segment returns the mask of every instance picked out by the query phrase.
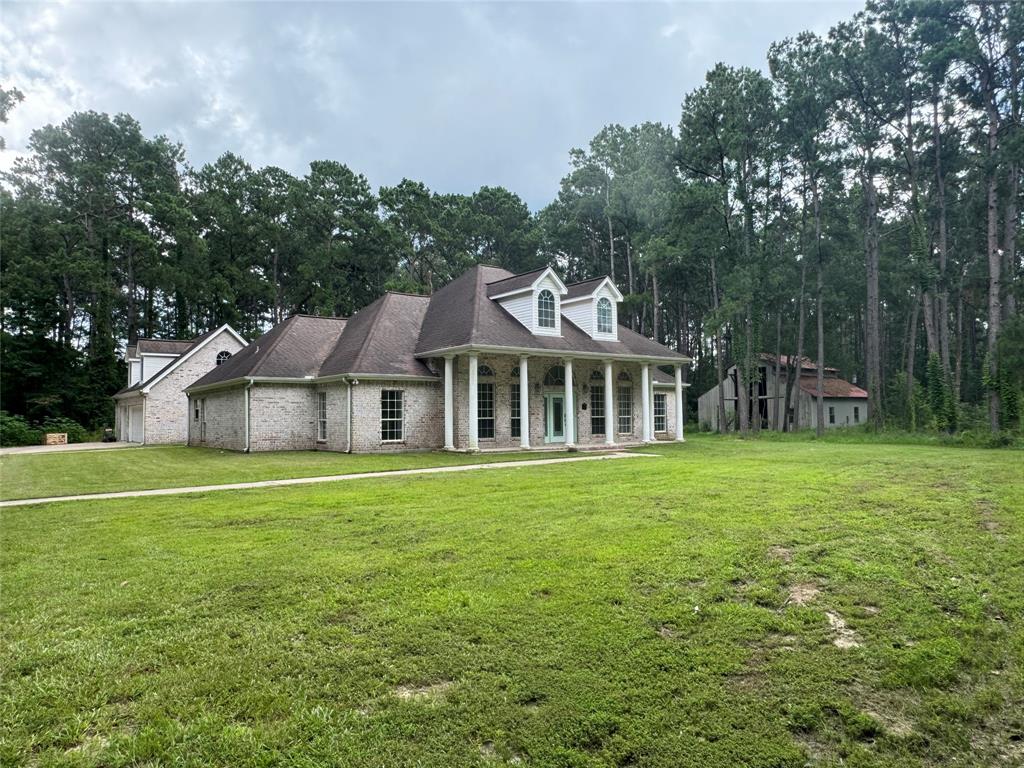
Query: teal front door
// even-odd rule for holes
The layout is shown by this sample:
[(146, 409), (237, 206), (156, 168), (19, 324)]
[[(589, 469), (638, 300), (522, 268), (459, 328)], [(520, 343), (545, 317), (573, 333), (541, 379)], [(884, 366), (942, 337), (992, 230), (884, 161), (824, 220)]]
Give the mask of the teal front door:
[(545, 443), (560, 443), (565, 442), (565, 418), (564, 395), (552, 394), (544, 394), (545, 408)]

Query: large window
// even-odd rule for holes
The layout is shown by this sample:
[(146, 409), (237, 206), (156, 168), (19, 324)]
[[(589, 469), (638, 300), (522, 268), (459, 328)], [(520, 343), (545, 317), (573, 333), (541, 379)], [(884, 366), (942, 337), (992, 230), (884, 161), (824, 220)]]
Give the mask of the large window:
[(538, 294), (537, 305), (537, 324), (539, 328), (546, 328), (553, 329), (556, 327), (555, 320), (555, 299), (553, 294), (550, 290), (544, 289)]
[(829, 406), (828, 411), (828, 418), (830, 424), (835, 424), (835, 409), (833, 406)]
[(633, 432), (632, 386), (619, 384), (618, 391), (618, 432), (621, 434), (628, 434)]
[(611, 301), (607, 298), (601, 297), (597, 304), (597, 329), (599, 333), (612, 333), (613, 329), (613, 314)]
[(859, 424), (860, 420), (860, 410), (858, 406), (853, 406), (853, 418), (855, 424)]
[(491, 439), (495, 437), (495, 417), (494, 382), (478, 382), (477, 399), (477, 415), (478, 437), (482, 439)]
[(521, 437), (521, 422), (520, 399), (520, 388), (518, 384), (512, 384), (510, 388), (510, 423), (511, 437), (516, 438)]
[(667, 432), (667, 413), (666, 394), (662, 393), (655, 393), (653, 405), (654, 409), (654, 432)]
[(317, 441), (326, 441), (327, 437), (327, 395), (326, 391), (319, 391), (317, 394)]
[(385, 442), (395, 442), (404, 440), (404, 399), (402, 390), (381, 390), (381, 439)]
[(591, 431), (592, 435), (604, 435), (606, 428), (605, 423), (604, 396), (605, 389), (603, 384), (590, 384), (590, 391)]
[(565, 370), (563, 366), (556, 365), (549, 368), (544, 377), (544, 386), (564, 386), (565, 382)]

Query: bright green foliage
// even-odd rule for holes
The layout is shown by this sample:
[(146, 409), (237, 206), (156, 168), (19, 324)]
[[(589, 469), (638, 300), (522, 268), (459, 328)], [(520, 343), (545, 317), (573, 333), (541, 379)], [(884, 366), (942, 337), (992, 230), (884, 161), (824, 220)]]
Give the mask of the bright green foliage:
[[(4, 641), (0, 646), (0, 761), (5, 765), (270, 765), (481, 766), (490, 765), (802, 768), (806, 765), (919, 768), (1011, 765), (1018, 761), (1024, 702), (1024, 570), (1024, 500), (1020, 452), (861, 444), (692, 437), (685, 446), (655, 445), (658, 457), (189, 496), (64, 504), (5, 510), (0, 535)], [(847, 648), (837, 647), (836, 618), (845, 625)], [(142, 452), (109, 453), (129, 463)]]

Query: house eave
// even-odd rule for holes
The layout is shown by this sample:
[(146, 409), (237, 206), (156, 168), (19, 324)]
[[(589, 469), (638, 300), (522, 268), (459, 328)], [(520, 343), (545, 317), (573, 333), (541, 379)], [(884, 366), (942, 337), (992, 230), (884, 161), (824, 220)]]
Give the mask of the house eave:
[(628, 353), (608, 353), (604, 352), (544, 350), (536, 348), (487, 345), (465, 344), (456, 346), (425, 351), (415, 354), (419, 358), (444, 357), (473, 352), (488, 354), (514, 354), (541, 357), (602, 360), (625, 360), (633, 362), (681, 365), (688, 365), (693, 359), (685, 356), (669, 356), (639, 355)]

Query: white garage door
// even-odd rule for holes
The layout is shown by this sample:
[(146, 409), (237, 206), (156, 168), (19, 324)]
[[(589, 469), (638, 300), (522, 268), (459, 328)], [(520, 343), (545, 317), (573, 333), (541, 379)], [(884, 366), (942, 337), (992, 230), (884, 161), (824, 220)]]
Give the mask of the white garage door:
[(142, 443), (144, 438), (143, 421), (143, 406), (131, 406), (128, 410), (129, 432), (129, 441), (135, 443)]

